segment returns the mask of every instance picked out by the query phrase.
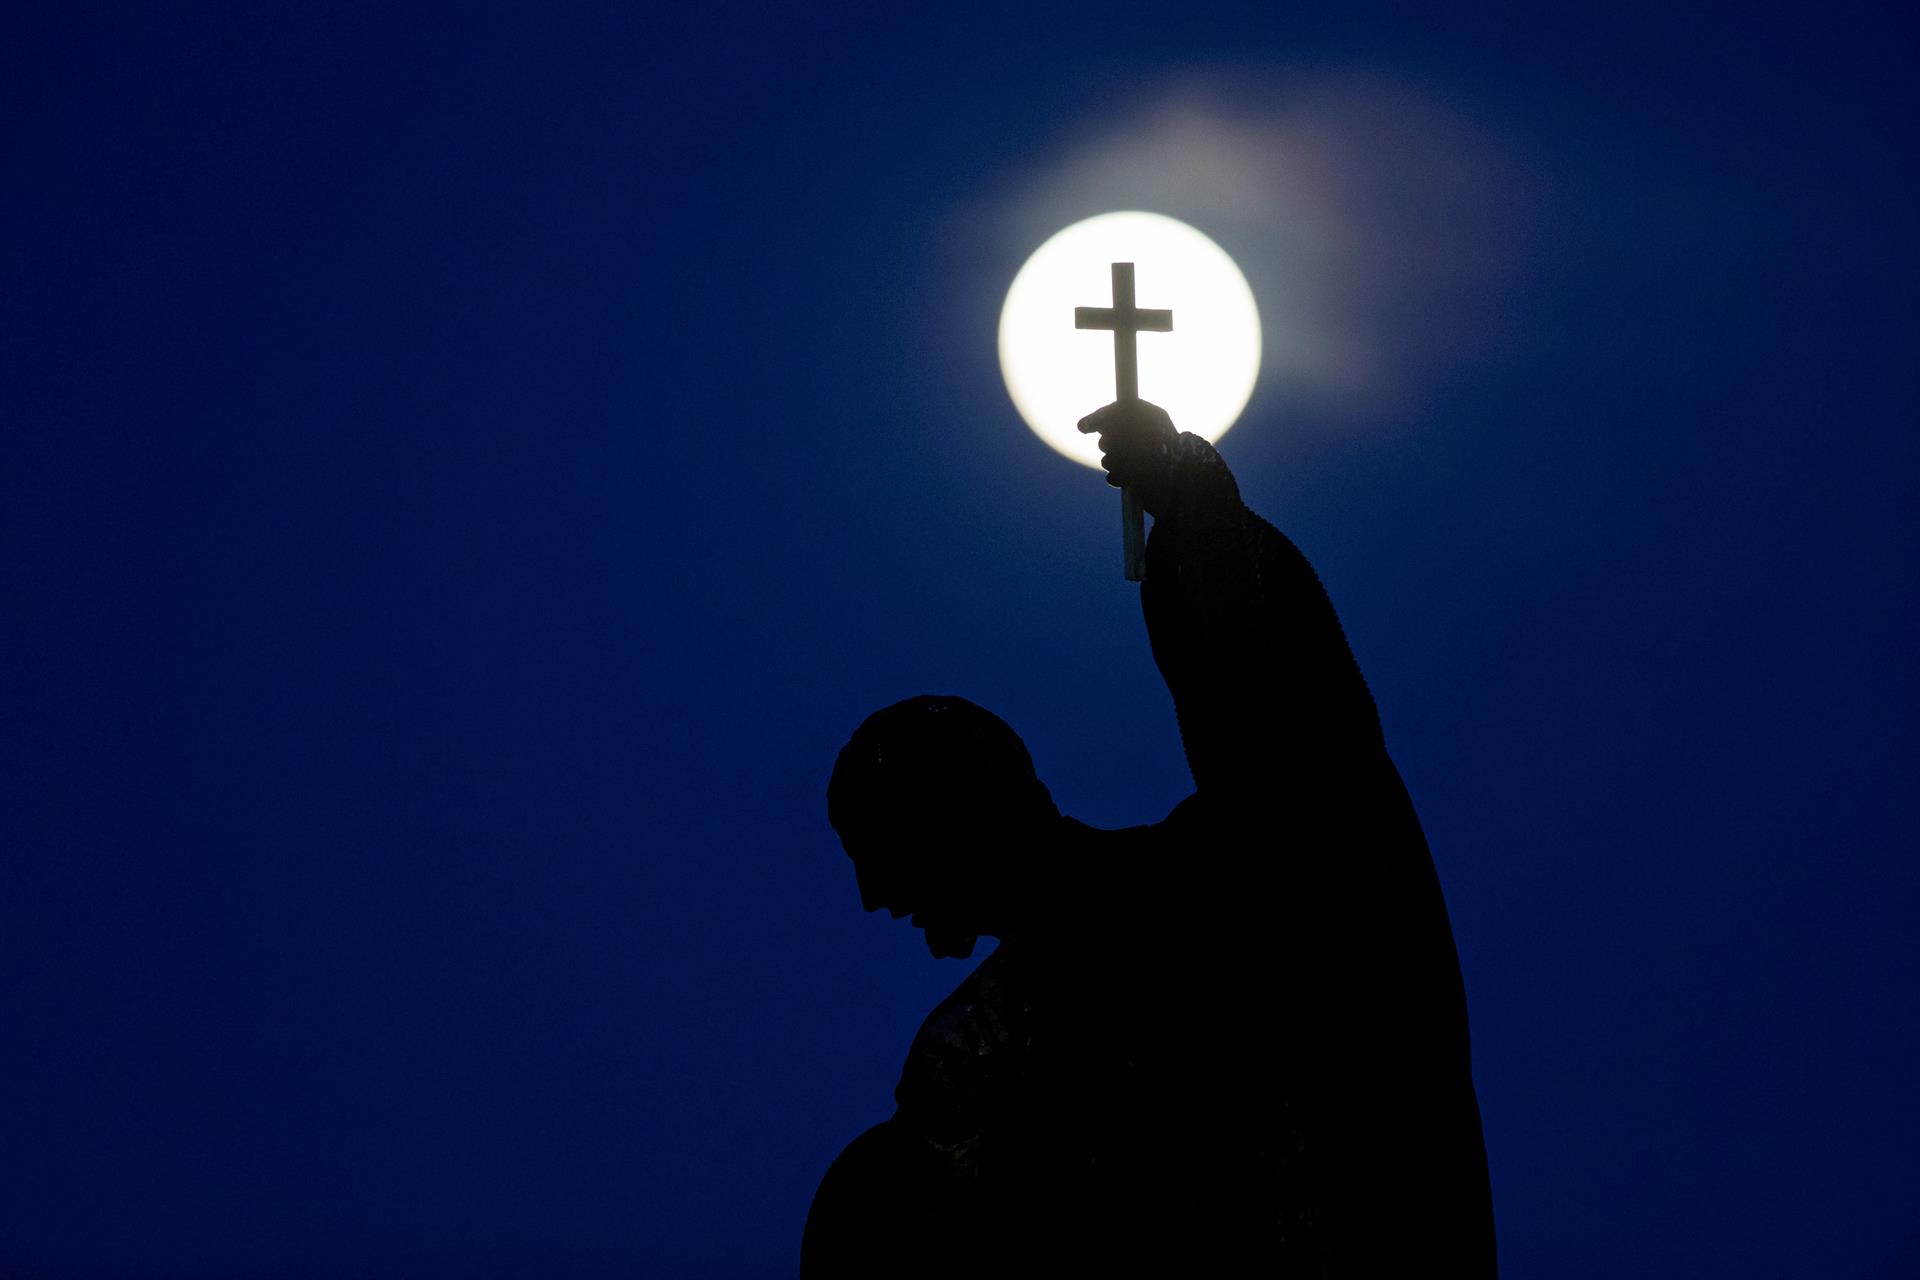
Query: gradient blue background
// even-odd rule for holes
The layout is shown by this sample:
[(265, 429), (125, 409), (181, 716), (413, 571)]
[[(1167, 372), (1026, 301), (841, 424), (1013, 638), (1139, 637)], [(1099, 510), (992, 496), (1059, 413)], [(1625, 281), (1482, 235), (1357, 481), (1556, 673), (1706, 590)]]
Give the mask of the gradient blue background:
[[(1070, 813), (1108, 825), (1159, 818), (1187, 789), (1172, 716), (1118, 566), (1113, 494), (1035, 442), (1005, 400), (992, 348), (999, 296), (1033, 243), (992, 213), (1057, 158), (1171, 80), (1402, 85), (1494, 141), (1514, 182), (1525, 264), (1476, 296), (1501, 339), (1390, 403), (1316, 404), (1266, 383), (1225, 448), (1249, 498), (1312, 556), (1341, 610), (1434, 847), (1466, 970), (1504, 1259), (1509, 1276), (1890, 1276), (1920, 1269), (1914, 623), (1916, 39), (1900, 6), (1007, 6), (285, 8), (26, 4), (0, 19), (0, 1275), (786, 1275), (815, 1181), (845, 1140), (883, 1115), (911, 1031), (964, 968), (930, 961), (905, 925), (862, 915), (822, 804), (832, 754), (868, 709), (918, 691), (963, 692), (1011, 720)], [(1250, 260), (1264, 309), (1284, 305), (1286, 274)], [(1408, 303), (1414, 329), (1450, 330), (1459, 316)]]

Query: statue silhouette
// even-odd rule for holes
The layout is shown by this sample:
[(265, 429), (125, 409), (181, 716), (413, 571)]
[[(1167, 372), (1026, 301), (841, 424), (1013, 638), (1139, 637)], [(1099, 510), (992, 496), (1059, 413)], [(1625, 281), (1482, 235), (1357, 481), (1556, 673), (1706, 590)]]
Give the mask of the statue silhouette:
[(1492, 1276), (1496, 1269), (1492, 1213), (1458, 962), (1441, 892), (1414, 808), (1385, 749), (1376, 709), (1320, 582), (1293, 543), (1245, 507), (1219, 453), (1150, 404), (1130, 400), (1090, 414), (1080, 429), (1099, 433), (1110, 484), (1130, 486), (1154, 519), (1141, 595), (1153, 654), (1171, 692), (1196, 790), (1158, 824), (1101, 831), (1059, 814), (1017, 734), (996, 716), (958, 697), (917, 697), (874, 713), (840, 753), (829, 788), (829, 817), (854, 863), (864, 908), (912, 915), (934, 956), (968, 956), (982, 934), (1000, 945), (927, 1019), (907, 1055), (893, 1117), (854, 1140), (825, 1174), (802, 1241), (802, 1277), (959, 1274), (1060, 1267), (1068, 1274), (1207, 1274)]

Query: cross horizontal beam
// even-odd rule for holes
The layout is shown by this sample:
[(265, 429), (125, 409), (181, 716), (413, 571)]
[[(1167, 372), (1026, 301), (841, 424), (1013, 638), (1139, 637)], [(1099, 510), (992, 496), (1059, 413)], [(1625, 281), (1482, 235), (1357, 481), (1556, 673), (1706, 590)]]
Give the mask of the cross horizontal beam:
[(1172, 332), (1171, 311), (1162, 309), (1129, 309), (1123, 312), (1113, 308), (1075, 307), (1075, 329), (1096, 330), (1119, 330), (1123, 328), (1138, 332)]

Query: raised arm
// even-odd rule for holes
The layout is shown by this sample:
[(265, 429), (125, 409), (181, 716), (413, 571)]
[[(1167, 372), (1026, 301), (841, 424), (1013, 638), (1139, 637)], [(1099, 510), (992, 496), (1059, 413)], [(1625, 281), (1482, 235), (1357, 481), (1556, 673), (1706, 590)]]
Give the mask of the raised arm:
[(1284, 535), (1245, 507), (1226, 463), (1207, 441), (1176, 430), (1164, 411), (1144, 401), (1108, 405), (1082, 421), (1081, 430), (1099, 433), (1110, 484), (1131, 486), (1154, 519), (1141, 598), (1155, 659), (1173, 697), (1190, 766), (1200, 793), (1247, 792), (1271, 794), (1382, 751), (1378, 714), (1327, 596), (1306, 559)]

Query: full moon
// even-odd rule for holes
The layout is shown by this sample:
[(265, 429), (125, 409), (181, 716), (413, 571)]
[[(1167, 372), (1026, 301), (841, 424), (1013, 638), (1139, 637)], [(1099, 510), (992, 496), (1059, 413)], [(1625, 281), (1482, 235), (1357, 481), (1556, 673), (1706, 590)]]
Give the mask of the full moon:
[(1074, 308), (1111, 306), (1110, 265), (1115, 262), (1135, 263), (1137, 307), (1172, 310), (1174, 328), (1168, 333), (1143, 333), (1137, 338), (1139, 395), (1167, 410), (1176, 427), (1215, 441), (1233, 425), (1252, 395), (1261, 357), (1261, 328), (1253, 294), (1236, 264), (1215, 242), (1191, 226), (1159, 214), (1133, 211), (1102, 214), (1066, 227), (1041, 244), (1015, 276), (1002, 309), (998, 338), (1001, 368), (1012, 401), (1033, 432), (1063, 456), (1098, 470), (1101, 462), (1095, 438), (1078, 433), (1077, 420), (1114, 399), (1113, 334), (1074, 328)]

